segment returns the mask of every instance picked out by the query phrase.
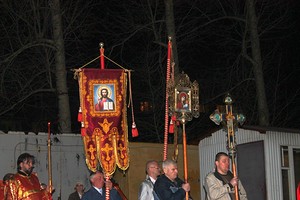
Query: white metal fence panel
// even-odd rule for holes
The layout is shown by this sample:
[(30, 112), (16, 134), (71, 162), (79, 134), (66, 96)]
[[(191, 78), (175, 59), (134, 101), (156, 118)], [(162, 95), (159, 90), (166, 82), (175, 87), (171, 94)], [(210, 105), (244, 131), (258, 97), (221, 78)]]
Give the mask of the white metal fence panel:
[[(74, 192), (74, 186), (77, 181), (82, 181), (87, 188), (91, 187), (88, 180), (89, 172), (86, 166), (81, 136), (73, 134), (65, 134), (63, 135), (51, 135), (52, 145), (52, 167), (53, 185), (55, 189), (55, 193), (53, 195), (53, 199), (58, 199), (59, 195), (62, 200), (67, 200), (70, 193)], [(48, 183), (48, 173), (47, 154), (48, 156), (47, 141), (48, 137), (47, 133), (40, 133), (37, 135), (30, 133), (26, 135), (22, 132), (10, 132), (8, 135), (0, 131), (0, 152), (1, 156), (0, 169), (0, 178), (1, 180), (6, 173), (14, 173), (17, 171), (16, 160), (21, 153), (28, 152), (36, 157), (36, 163), (34, 171), (37, 173), (41, 183)]]

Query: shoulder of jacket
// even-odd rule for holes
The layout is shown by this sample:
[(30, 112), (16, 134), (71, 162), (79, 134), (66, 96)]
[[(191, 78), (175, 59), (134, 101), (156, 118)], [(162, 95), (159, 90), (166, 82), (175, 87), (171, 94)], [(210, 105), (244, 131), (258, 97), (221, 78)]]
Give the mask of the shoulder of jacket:
[(214, 172), (211, 172), (207, 174), (206, 177), (208, 178), (215, 177)]

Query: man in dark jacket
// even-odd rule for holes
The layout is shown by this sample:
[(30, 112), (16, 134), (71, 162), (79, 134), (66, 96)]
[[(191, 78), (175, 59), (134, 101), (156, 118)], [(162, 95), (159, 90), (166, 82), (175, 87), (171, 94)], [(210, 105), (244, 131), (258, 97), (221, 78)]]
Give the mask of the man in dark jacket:
[(178, 173), (177, 164), (175, 161), (171, 160), (165, 160), (162, 165), (163, 170), (164, 174), (158, 177), (155, 183), (154, 188), (155, 193), (156, 193), (160, 200), (181, 200), (185, 199), (186, 193), (190, 191), (190, 187), (189, 183), (185, 183), (180, 179), (177, 177)]
[(74, 189), (75, 189), (75, 192), (71, 193), (69, 196), (68, 200), (80, 200), (82, 197), (84, 192), (84, 188), (83, 183), (79, 182), (77, 182)]
[(106, 190), (104, 184), (104, 182), (108, 188), (109, 188), (110, 194), (110, 200), (122, 200), (118, 193), (113, 187), (113, 185), (111, 181), (109, 180), (105, 183), (104, 179), (104, 174), (100, 171), (95, 171), (97, 172), (92, 172), (89, 179), (92, 186), (91, 187), (87, 192), (85, 192), (82, 198), (82, 200), (105, 200), (106, 194)]

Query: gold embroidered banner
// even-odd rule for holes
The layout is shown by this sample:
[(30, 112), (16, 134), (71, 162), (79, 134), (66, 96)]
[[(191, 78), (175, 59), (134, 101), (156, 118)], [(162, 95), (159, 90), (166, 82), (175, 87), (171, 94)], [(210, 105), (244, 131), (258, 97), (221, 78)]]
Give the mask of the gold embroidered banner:
[(79, 77), (80, 103), (82, 113), (82, 117), (80, 117), (82, 128), (81, 132), (83, 140), (86, 158), (86, 164), (91, 171), (95, 171), (99, 163), (106, 175), (112, 175), (116, 168), (116, 164), (121, 170), (126, 170), (129, 166), (128, 132), (126, 99), (127, 85), (127, 75), (124, 70), (106, 69), (83, 69), (79, 71)]

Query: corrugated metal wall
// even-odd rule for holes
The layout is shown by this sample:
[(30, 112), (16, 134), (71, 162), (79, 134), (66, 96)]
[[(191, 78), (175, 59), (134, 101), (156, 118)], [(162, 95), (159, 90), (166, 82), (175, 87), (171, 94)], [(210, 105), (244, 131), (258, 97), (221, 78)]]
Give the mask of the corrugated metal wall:
[[(237, 144), (242, 144), (257, 141), (264, 141), (265, 153), (265, 161), (267, 189), (267, 195), (269, 200), (282, 200), (282, 193), (281, 166), (280, 161), (281, 163), (280, 145), (291, 146), (300, 146), (300, 134), (294, 133), (279, 132), (275, 132), (267, 131), (266, 134), (262, 134), (257, 131), (241, 129), (239, 129), (236, 135)], [(221, 151), (227, 152), (226, 147), (226, 134), (222, 129), (212, 134), (212, 136), (204, 139), (199, 143), (200, 176), (201, 186), (201, 199), (205, 199), (204, 191), (202, 186), (206, 175), (214, 168), (214, 160), (215, 154)]]
[(281, 157), (280, 146), (293, 146), (299, 148), (300, 148), (300, 134), (295, 133), (291, 133), (281, 132), (269, 131), (271, 132), (267, 132), (265, 142), (265, 156), (267, 183), (267, 189), (268, 199), (271, 200), (283, 200), (282, 187), (281, 164)]

